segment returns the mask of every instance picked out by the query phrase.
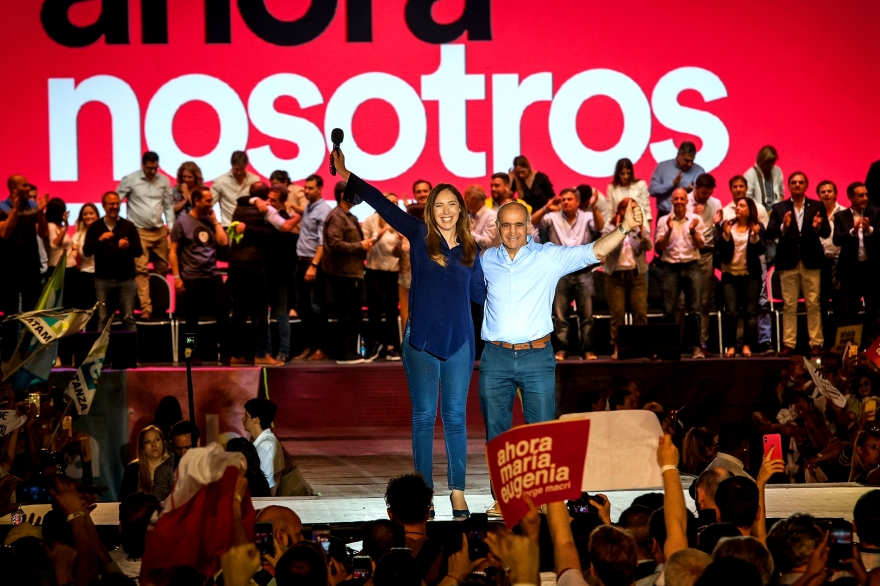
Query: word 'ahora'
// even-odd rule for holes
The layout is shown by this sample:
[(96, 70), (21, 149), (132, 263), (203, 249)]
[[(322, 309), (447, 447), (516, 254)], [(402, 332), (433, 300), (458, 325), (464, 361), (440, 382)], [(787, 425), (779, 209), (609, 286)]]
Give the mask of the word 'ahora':
[(514, 498), (521, 499), (524, 493), (534, 497), (545, 492), (555, 492), (569, 489), (571, 485), (569, 467), (554, 464), (551, 457), (552, 437), (541, 437), (515, 443), (505, 442), (505, 446), (497, 452), (497, 463), (500, 469), (502, 486), (500, 492), (500, 500), (505, 503)]

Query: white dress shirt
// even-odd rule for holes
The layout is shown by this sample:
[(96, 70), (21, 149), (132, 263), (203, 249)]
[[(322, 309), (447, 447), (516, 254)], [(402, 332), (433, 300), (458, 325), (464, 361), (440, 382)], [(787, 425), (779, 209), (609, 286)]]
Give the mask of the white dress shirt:
[(213, 180), (211, 189), (215, 203), (219, 204), (221, 212), (221, 224), (226, 227), (231, 223), (238, 198), (249, 194), (250, 188), (256, 182), (260, 181), (260, 177), (248, 171), (245, 178), (241, 184), (236, 180), (231, 169), (227, 173)]
[(547, 213), (541, 220), (540, 225), (547, 230), (550, 242), (558, 246), (578, 246), (590, 243), (594, 240), (593, 236), (596, 232), (593, 212), (585, 212), (577, 209), (574, 223), (569, 223), (568, 219), (562, 210)]
[(501, 245), (501, 240), (500, 231), (496, 224), (497, 211), (484, 206), (477, 212), (475, 213), (469, 213), (470, 226), (470, 230), (474, 239), (481, 249), (487, 249)]
[(652, 220), (652, 214), (649, 193), (647, 183), (643, 180), (639, 180), (626, 187), (609, 184), (606, 191), (604, 209), (601, 205), (599, 208), (605, 219), (610, 219), (616, 212), (620, 202), (625, 198), (629, 198), (636, 201), (643, 213), (645, 224), (650, 224)]
[(715, 244), (715, 224), (714, 219), (716, 212), (722, 208), (722, 204), (718, 198), (711, 196), (708, 199), (702, 206), (700, 213), (695, 213), (695, 208), (699, 205), (693, 196), (693, 190), (688, 196), (687, 211), (699, 216), (703, 223), (703, 229), (704, 247), (709, 248), (714, 248)]
[[(864, 261), (868, 260), (868, 256), (865, 247), (864, 239), (865, 235), (864, 230), (859, 225), (865, 213), (859, 213), (852, 209), (852, 211), (854, 222), (854, 226), (852, 230), (853, 235), (858, 235), (859, 242), (858, 255), (858, 261)], [(867, 235), (871, 235), (873, 231), (873, 227), (869, 226), (867, 233)]]
[[(661, 258), (664, 262), (677, 263), (683, 263), (700, 259), (700, 253), (693, 238), (690, 234), (690, 224), (694, 219), (698, 221), (694, 231), (701, 232), (705, 231), (702, 220), (691, 212), (687, 212), (681, 221), (673, 219), (672, 235), (668, 245), (662, 252)], [(657, 225), (657, 232), (654, 245), (664, 239), (668, 231), (667, 220), (672, 213), (659, 218)]]
[[(138, 228), (143, 229), (153, 229), (160, 228), (167, 224), (169, 230), (173, 227), (174, 215), (172, 196), (172, 189), (169, 179), (164, 175), (157, 173), (152, 181), (148, 182), (142, 169), (123, 177), (116, 190), (121, 200), (127, 200), (127, 207), (126, 218)], [(165, 219), (163, 223), (163, 212)]]
[(486, 250), (480, 257), (487, 287), (487, 292), (481, 336), (483, 340), (516, 343), (523, 343), (542, 338), (553, 331), (551, 309), (559, 279), (563, 276), (599, 262), (593, 251), (593, 244), (573, 247), (536, 243), (531, 237), (527, 237), (527, 244), (519, 249), (512, 260), (504, 245)]
[(277, 485), (280, 479), (285, 466), (284, 456), (282, 447), (277, 438), (269, 428), (262, 431), (258, 437), (253, 442), (255, 448), (260, 458), (261, 470), (266, 476), (272, 495), (275, 495)]
[(828, 216), (831, 232), (827, 238), (819, 238), (822, 244), (826, 258), (838, 258), (840, 251), (840, 247), (835, 246), (833, 242), (834, 228), (834, 215), (838, 212), (847, 209), (836, 202), (834, 209)]
[[(397, 251), (398, 234), (388, 223), (384, 224), (387, 229), (383, 236), (377, 240), (367, 254), (366, 269), (395, 272), (399, 271), (399, 255)], [(367, 217), (362, 226), (363, 235), (365, 239), (375, 239), (381, 230), (381, 218), (377, 212)]]

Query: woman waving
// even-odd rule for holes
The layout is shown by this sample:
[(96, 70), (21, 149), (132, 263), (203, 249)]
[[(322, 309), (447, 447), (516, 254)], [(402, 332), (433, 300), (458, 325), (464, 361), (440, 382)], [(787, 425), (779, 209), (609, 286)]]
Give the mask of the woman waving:
[(402, 353), (412, 404), (412, 435), (415, 469), (432, 488), (433, 433), (439, 397), (448, 461), (447, 475), (454, 517), (465, 517), (469, 515), (464, 496), (467, 446), (466, 423), (466, 400), (475, 357), (475, 344), (470, 302), (485, 303), (486, 287), (478, 257), (479, 250), (470, 233), (468, 218), (461, 193), (451, 184), (440, 184), (433, 188), (426, 203), (423, 221), (411, 216), (385, 198), (381, 192), (347, 170), (342, 152), (337, 149), (333, 155), (335, 166), (347, 185), (344, 198), (356, 204), (366, 200), (389, 225), (409, 240), (412, 277), (409, 299), (410, 316), (405, 331)]

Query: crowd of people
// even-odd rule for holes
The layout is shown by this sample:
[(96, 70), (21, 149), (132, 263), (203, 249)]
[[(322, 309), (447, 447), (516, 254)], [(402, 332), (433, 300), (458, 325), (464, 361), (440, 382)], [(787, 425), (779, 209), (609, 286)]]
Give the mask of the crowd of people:
[[(200, 317), (213, 316), (219, 329), (217, 354), (224, 364), (280, 365), (290, 360), (326, 360), (352, 364), (378, 359), (399, 360), (410, 305), (412, 273), (410, 241), (377, 213), (360, 223), (343, 197), (345, 182), (334, 184), (335, 208), (323, 197), (323, 177), (311, 174), (300, 187), (281, 169), (265, 181), (248, 171), (247, 154), (235, 151), (229, 172), (207, 183), (195, 162), (182, 163), (173, 182), (159, 171), (158, 154), (144, 153), (141, 167), (101, 197), (101, 208), (85, 203), (72, 224), (63, 199), (37, 195), (37, 188), (17, 173), (8, 179), (9, 198), (0, 203), (0, 251), (13, 265), (15, 277), (3, 290), (0, 309), (6, 316), (32, 308), (39, 294), (41, 279), (65, 257), (66, 305), (86, 309), (99, 300), (99, 329), (118, 312), (123, 328), (136, 331), (136, 320), (153, 318), (149, 273), (172, 274), (186, 331), (197, 331)], [(569, 246), (588, 244), (618, 228), (629, 202), (637, 202), (646, 219), (606, 259), (560, 277), (553, 294), (551, 343), (557, 359), (595, 359), (593, 305), (597, 269), (602, 271), (615, 359), (620, 325), (648, 323), (648, 267), (662, 283), (662, 312), (666, 321), (685, 323), (682, 348), (696, 358), (708, 356), (710, 314), (717, 306), (723, 317), (721, 348), (724, 356), (774, 353), (768, 293), (768, 271), (778, 271), (777, 304), (782, 303), (781, 354), (790, 355), (797, 346), (798, 300), (804, 299), (810, 352), (819, 355), (836, 326), (865, 322), (864, 341), (874, 340), (878, 310), (878, 250), (873, 233), (880, 217), (866, 183), (852, 182), (845, 189), (846, 205), (834, 181), (820, 180), (811, 199), (807, 175), (799, 170), (783, 177), (775, 147), (762, 147), (752, 168), (727, 180), (731, 202), (721, 205), (719, 181), (695, 163), (696, 147), (683, 141), (674, 160), (659, 162), (649, 181), (637, 178), (631, 160), (619, 159), (605, 193), (586, 184), (555, 190), (547, 174), (533, 169), (527, 157), (517, 156), (509, 172), (493, 174), (488, 192), (478, 183), (463, 190), (464, 213), (471, 237), (481, 251), (502, 245), (497, 209), (512, 200), (524, 204), (530, 215), (528, 231), (533, 242)], [(412, 184), (412, 197), (384, 194), (389, 201), (419, 220), (425, 219), (425, 204), (435, 185), (424, 179)], [(7, 360), (15, 345), (14, 323), (3, 324), (0, 359)], [(290, 318), (300, 318), (299, 344), (291, 345)], [(472, 308), (479, 351), (482, 308)], [(256, 329), (252, 345), (243, 331), (249, 319)], [(270, 336), (269, 318), (278, 323), (277, 341)], [(126, 203), (126, 218), (120, 217), (120, 204)], [(328, 327), (328, 317), (336, 317), (336, 327)]]

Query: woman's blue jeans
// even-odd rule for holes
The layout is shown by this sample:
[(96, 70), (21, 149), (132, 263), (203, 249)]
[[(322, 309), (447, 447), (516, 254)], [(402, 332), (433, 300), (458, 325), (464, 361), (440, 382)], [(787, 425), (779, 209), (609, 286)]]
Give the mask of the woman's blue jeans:
[(466, 460), (467, 450), (466, 413), (467, 394), (474, 366), (474, 351), (467, 342), (448, 359), (442, 360), (427, 352), (421, 351), (410, 345), (410, 328), (408, 324), (402, 346), (402, 360), (407, 376), (412, 405), (412, 437), (415, 471), (421, 475), (429, 487), (433, 488), (433, 439), (439, 399), (448, 463), (447, 478), (449, 490), (465, 490)]

